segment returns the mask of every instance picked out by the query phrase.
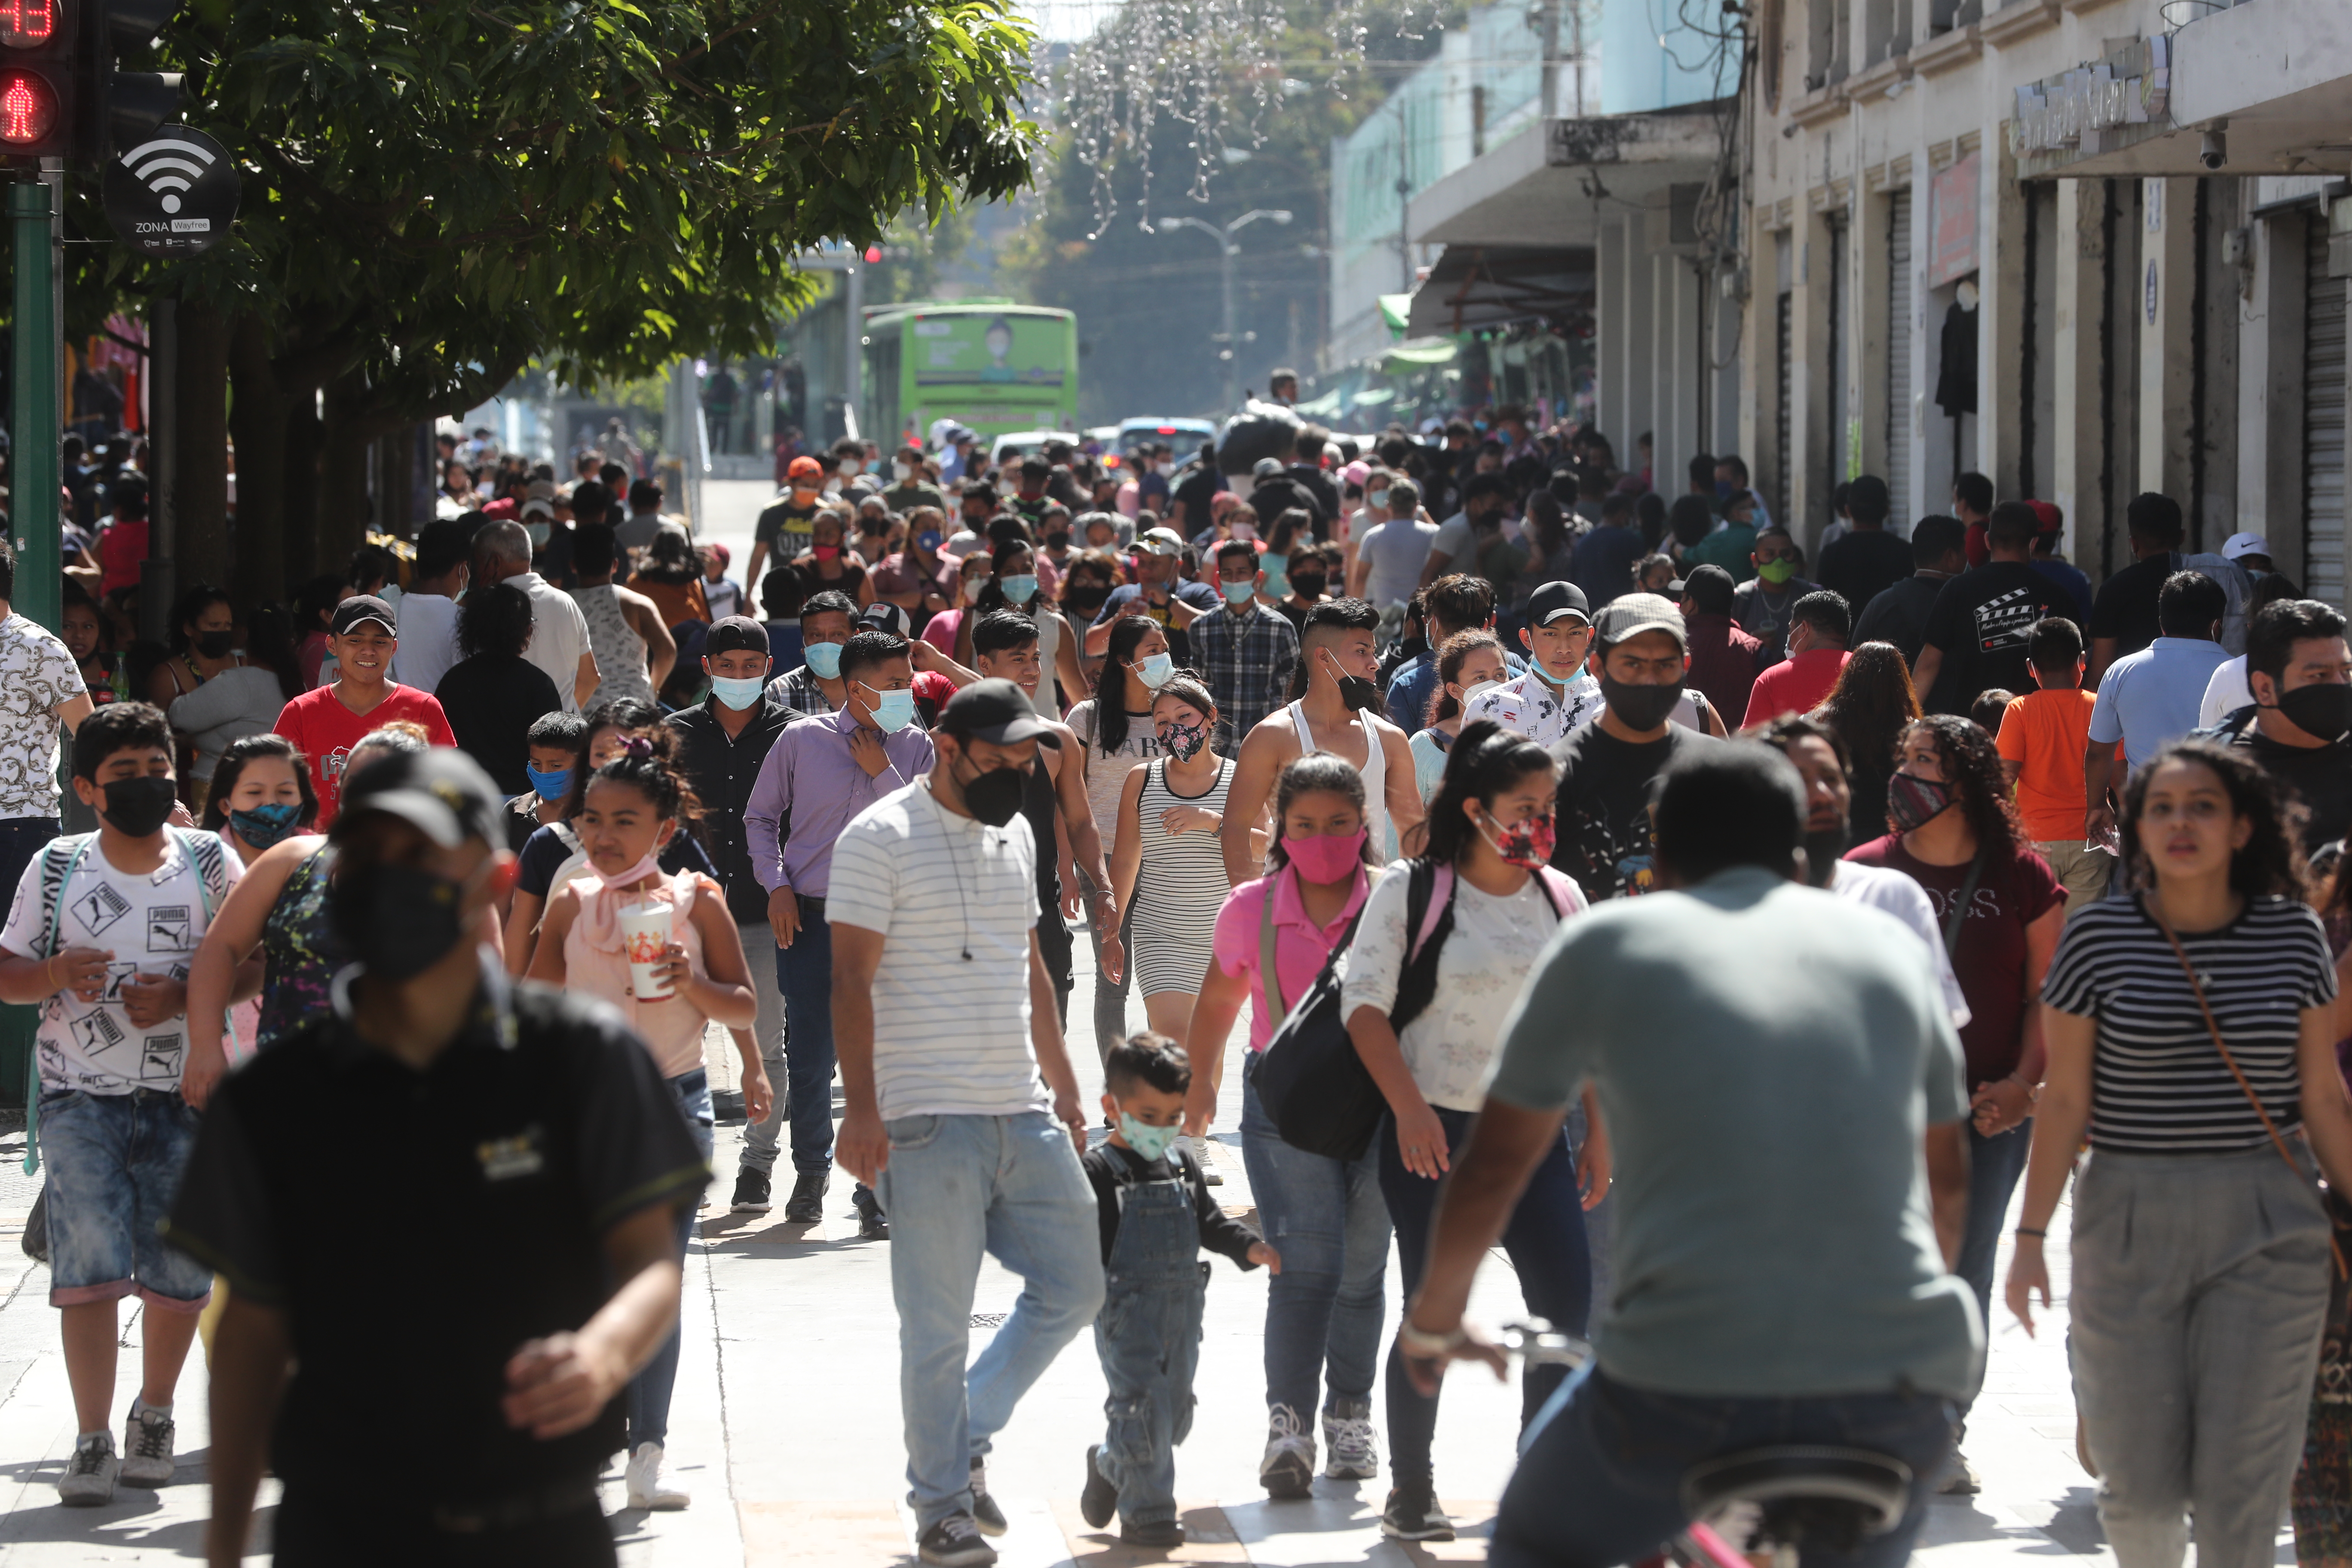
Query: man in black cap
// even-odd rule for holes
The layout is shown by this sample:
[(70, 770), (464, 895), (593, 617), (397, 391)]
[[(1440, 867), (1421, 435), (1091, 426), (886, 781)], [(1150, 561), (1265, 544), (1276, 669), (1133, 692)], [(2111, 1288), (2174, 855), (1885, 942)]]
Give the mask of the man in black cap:
[(1529, 597), (1526, 609), (1527, 624), (1517, 635), (1531, 658), (1525, 674), (1479, 693), (1464, 704), (1465, 722), (1486, 718), (1547, 746), (1558, 742), (1601, 710), (1600, 685), (1585, 667), (1592, 637), (1592, 619), (1586, 593), (1575, 584), (1558, 581), (1541, 584)]
[[(1035, 842), (1021, 811), (1027, 772), (1039, 746), (1061, 741), (1012, 681), (992, 678), (960, 690), (943, 712), (929, 772), (867, 806), (834, 846), (827, 913), (832, 926), (834, 1026), (846, 1102), (835, 1152), (841, 1164), (877, 1190), (895, 1227), (891, 1280), (900, 1321), (904, 1427), (921, 1560), (944, 1565), (983, 1565), (996, 1561), (982, 1534), (1002, 1533), (1006, 1522), (987, 1492), (983, 1458), (1021, 1395), (1100, 1307), (1105, 1288), (1092, 1194), (1078, 1160), (1087, 1123), (1058, 1024), (1053, 984), (1036, 942)], [(983, 1247), (1024, 1278), (1013, 1312), (966, 1373), (971, 1305)]]
[[(770, 645), (765, 626), (748, 616), (734, 616), (715, 622), (705, 642), (703, 667), (712, 689), (702, 704), (671, 714), (667, 721), (679, 735), (679, 756), (705, 814), (701, 819), (709, 853), (741, 936), (758, 1005), (754, 1034), (770, 1086), (786, 1083), (785, 1009), (772, 953), (777, 950), (769, 921), (767, 892), (754, 872), (744, 817), (753, 786), (775, 739), (798, 715), (769, 689)], [(766, 1213), (786, 1109), (780, 1094), (768, 1115), (749, 1127), (730, 1207), (736, 1213)]]
[(385, 760), (361, 775), (331, 837), (339, 858), (329, 912), (357, 963), (336, 979), (332, 1008), (213, 1092), (166, 1237), (226, 1277), (234, 1290), (213, 1342), (210, 1561), (239, 1561), (265, 1462), (286, 1484), (273, 1531), (281, 1565), (614, 1563), (615, 1549), (597, 1502), (597, 1477), (622, 1437), (621, 1391), (671, 1331), (679, 1301), (674, 1215), (696, 1199), (709, 1175), (648, 1053), (608, 1010), (506, 976), (482, 952), (497, 895), (513, 880), (494, 787), (470, 758), (438, 749)]
[(319, 805), (317, 828), (331, 827), (339, 810), (342, 773), (349, 751), (364, 734), (399, 720), (420, 723), (433, 745), (455, 747), (456, 740), (440, 704), (433, 695), (391, 680), (390, 670), (398, 645), (394, 610), (380, 597), (359, 595), (338, 605), (331, 618), (327, 649), (336, 662), (336, 679), (287, 702), (272, 729), (293, 742), (307, 757)]

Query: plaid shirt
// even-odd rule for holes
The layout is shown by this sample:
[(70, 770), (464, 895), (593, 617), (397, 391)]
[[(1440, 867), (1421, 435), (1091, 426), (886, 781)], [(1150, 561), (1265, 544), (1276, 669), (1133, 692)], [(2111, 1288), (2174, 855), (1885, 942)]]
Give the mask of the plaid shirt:
[(823, 717), (832, 713), (834, 710), (813, 672), (803, 664), (772, 679), (764, 690), (767, 699), (780, 703), (799, 716)]
[(1188, 629), (1194, 667), (1202, 674), (1220, 713), (1218, 745), (1228, 750), (1237, 746), (1249, 730), (1285, 702), (1299, 655), (1298, 635), (1286, 617), (1259, 603), (1248, 616), (1237, 616), (1223, 603), (1193, 621)]

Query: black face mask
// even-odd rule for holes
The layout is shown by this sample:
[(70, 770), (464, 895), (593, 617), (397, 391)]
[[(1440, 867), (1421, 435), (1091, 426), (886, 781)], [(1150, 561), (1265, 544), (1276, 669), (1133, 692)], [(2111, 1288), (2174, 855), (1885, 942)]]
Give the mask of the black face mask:
[(151, 836), (165, 826), (176, 799), (174, 781), (166, 775), (150, 775), (107, 782), (102, 787), (104, 804), (100, 813), (106, 822), (129, 837), (142, 838)]
[(1325, 575), (1310, 574), (1302, 574), (1294, 573), (1289, 579), (1297, 595), (1305, 599), (1315, 599), (1323, 593), (1327, 581)]
[(1355, 676), (1342, 676), (1338, 679), (1340, 699), (1350, 710), (1360, 711), (1379, 709), (1381, 705), (1380, 690), (1374, 681)]
[(980, 773), (968, 782), (958, 779), (966, 806), (976, 819), (992, 827), (1003, 827), (1019, 814), (1025, 791), (1025, 773), (1022, 769), (998, 768)]
[(1049, 531), (1045, 535), (1045, 543), (1049, 550), (1063, 551), (1069, 547), (1071, 536), (1067, 530)]
[(2334, 742), (2352, 729), (2352, 686), (2329, 682), (2311, 684), (2279, 693), (2276, 710), (2294, 725), (2324, 742)]
[(1090, 616), (1099, 610), (1109, 595), (1110, 590), (1107, 587), (1092, 584), (1076, 584), (1067, 588), (1063, 595), (1065, 604)]
[(402, 867), (380, 866), (337, 877), (330, 889), (329, 905), (332, 925), (353, 956), (364, 964), (371, 974), (397, 982), (410, 978), (436, 963), (464, 938), (462, 884), (428, 871)]
[(207, 658), (219, 658), (226, 657), (234, 648), (235, 636), (234, 630), (226, 629), (202, 632), (193, 640), (199, 654)]
[(1659, 685), (1643, 685), (1622, 682), (1603, 673), (1600, 679), (1605, 704), (1629, 728), (1644, 732), (1664, 723), (1679, 703), (1684, 687), (1683, 680)]

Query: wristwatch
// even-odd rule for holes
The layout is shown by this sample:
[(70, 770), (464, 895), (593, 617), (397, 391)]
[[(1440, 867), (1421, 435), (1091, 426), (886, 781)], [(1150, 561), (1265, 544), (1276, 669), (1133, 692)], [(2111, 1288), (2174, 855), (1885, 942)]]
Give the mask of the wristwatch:
[(1409, 1319), (1400, 1323), (1398, 1342), (1401, 1351), (1409, 1358), (1424, 1360), (1436, 1359), (1449, 1354), (1466, 1342), (1466, 1331), (1459, 1326), (1447, 1333), (1434, 1334), (1415, 1329)]

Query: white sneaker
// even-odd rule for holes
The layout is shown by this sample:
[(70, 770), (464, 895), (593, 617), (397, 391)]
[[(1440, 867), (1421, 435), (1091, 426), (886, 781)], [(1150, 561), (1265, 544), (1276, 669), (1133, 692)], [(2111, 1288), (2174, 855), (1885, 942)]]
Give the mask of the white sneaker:
[(1319, 1420), (1328, 1459), (1324, 1474), (1330, 1479), (1341, 1480), (1370, 1479), (1378, 1475), (1378, 1451), (1369, 1397), (1335, 1397)]
[(661, 1446), (647, 1441), (636, 1447), (625, 1467), (626, 1502), (629, 1508), (655, 1510), (680, 1510), (689, 1506), (690, 1494), (661, 1484), (660, 1472), (665, 1451)]
[(1209, 1141), (1204, 1138), (1195, 1138), (1184, 1134), (1180, 1140), (1192, 1152), (1202, 1170), (1205, 1185), (1219, 1186), (1223, 1185), (1223, 1179), (1216, 1164), (1212, 1163), (1209, 1153)]
[(173, 1453), (175, 1425), (172, 1418), (148, 1409), (141, 1403), (135, 1403), (127, 1419), (120, 1479), (124, 1483), (143, 1487), (160, 1487), (171, 1481), (175, 1464)]
[(95, 1507), (110, 1503), (114, 1494), (121, 1468), (110, 1433), (99, 1433), (79, 1441), (58, 1484), (59, 1502), (67, 1506)]
[(1317, 1446), (1295, 1411), (1287, 1405), (1276, 1405), (1269, 1410), (1269, 1436), (1260, 1467), (1260, 1481), (1273, 1499), (1293, 1500), (1310, 1497)]

